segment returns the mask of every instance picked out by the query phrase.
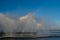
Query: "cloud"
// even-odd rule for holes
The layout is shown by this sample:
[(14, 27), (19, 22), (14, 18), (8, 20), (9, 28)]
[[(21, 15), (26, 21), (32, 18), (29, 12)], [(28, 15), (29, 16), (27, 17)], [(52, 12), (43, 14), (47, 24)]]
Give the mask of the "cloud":
[[(38, 24), (34, 18), (32, 14), (28, 14), (28, 15), (21, 17), (19, 19), (21, 25), (19, 25), (20, 27), (20, 30), (21, 28), (23, 32), (36, 32), (38, 29), (40, 25), (41, 27), (41, 24)], [(18, 30), (19, 27), (17, 28)], [(20, 31), (19, 29), (18, 31)]]
[(13, 19), (3, 14), (0, 14), (0, 24), (2, 24), (4, 28), (4, 30), (3, 28), (4, 32), (9, 32), (13, 30), (16, 26), (16, 20)]
[[(39, 35), (44, 33), (47, 34), (48, 34), (50, 29), (53, 28), (54, 30), (54, 24), (53, 26), (51, 25), (52, 23), (50, 25), (49, 21), (48, 21), (44, 18), (45, 19), (41, 18), (41, 21), (42, 19), (41, 23), (36, 21), (38, 20), (34, 18), (36, 17), (35, 16), (31, 14), (28, 14), (24, 16), (17, 18), (17, 20), (13, 19), (13, 17), (8, 16), (4, 14), (0, 13), (0, 32), (3, 31), (6, 33), (19, 32), (37, 32)], [(57, 28), (57, 25), (56, 26)]]

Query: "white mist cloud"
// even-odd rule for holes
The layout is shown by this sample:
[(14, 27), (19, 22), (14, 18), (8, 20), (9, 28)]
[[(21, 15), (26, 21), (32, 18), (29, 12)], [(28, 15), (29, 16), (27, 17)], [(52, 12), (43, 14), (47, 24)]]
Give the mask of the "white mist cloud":
[[(21, 17), (19, 19), (21, 25), (20, 26), (20, 30), (21, 28), (23, 32), (35, 32), (40, 28), (38, 27), (42, 25), (40, 24), (38, 24), (34, 18), (32, 14), (28, 14), (28, 15)], [(17, 30), (19, 28), (18, 26)], [(19, 29), (18, 31), (20, 31)]]
[[(34, 15), (31, 14), (27, 14), (27, 15), (17, 18), (17, 20), (13, 19), (13, 17), (8, 16), (1, 13), (0, 13), (0, 31), (2, 31), (3, 30), (4, 32), (6, 32), (6, 33), (9, 32), (9, 33), (12, 33), (12, 32), (38, 32), (38, 34), (41, 34), (41, 33), (48, 33), (49, 31), (48, 30), (52, 28), (54, 29), (54, 27), (52, 27), (52, 25), (49, 24), (49, 22), (42, 18), (41, 24), (40, 22), (37, 22), (37, 20), (34, 18)], [(53, 26), (54, 26), (54, 25)]]
[(3, 14), (0, 14), (0, 23), (3, 25), (4, 29), (3, 28), (4, 32), (12, 32), (12, 31), (16, 26), (16, 21), (13, 19)]

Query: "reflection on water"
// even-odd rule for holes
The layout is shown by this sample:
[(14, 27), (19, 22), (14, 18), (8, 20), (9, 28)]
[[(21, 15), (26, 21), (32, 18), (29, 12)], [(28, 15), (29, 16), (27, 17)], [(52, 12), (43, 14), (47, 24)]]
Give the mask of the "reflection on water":
[(60, 40), (60, 38), (38, 38), (40, 39), (35, 39), (38, 40)]
[(60, 40), (60, 37), (52, 37), (50, 38), (3, 38), (3, 40)]
[(52, 37), (46, 37), (34, 38), (28, 38), (22, 39), (24, 38), (20, 39), (15, 39), (18, 40), (60, 40), (60, 37), (56, 36)]
[(15, 39), (18, 40), (60, 40), (60, 38), (38, 38), (36, 39)]

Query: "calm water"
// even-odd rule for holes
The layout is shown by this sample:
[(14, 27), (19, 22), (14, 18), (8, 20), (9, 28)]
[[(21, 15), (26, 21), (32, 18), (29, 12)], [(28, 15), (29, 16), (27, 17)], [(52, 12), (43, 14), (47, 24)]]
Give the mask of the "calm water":
[(32, 39), (16, 39), (19, 40), (60, 40), (60, 38), (56, 37), (58, 38), (44, 38)]
[(41, 39), (36, 39), (39, 40), (60, 40), (60, 38), (39, 38)]
[[(27, 39), (5, 39), (8, 40), (60, 40), (60, 37), (56, 37), (58, 38), (55, 37), (53, 38), (42, 38), (30, 39), (25, 38)], [(4, 38), (3, 40), (5, 40)], [(0, 38), (0, 40), (1, 40), (1, 39)]]

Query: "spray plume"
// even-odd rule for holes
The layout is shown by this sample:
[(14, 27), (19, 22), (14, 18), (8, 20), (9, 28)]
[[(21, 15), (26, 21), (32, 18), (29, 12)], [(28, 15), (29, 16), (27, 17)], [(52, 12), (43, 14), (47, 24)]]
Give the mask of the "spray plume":
[(46, 34), (50, 32), (48, 31), (51, 26), (48, 22), (43, 19), (42, 19), (41, 23), (39, 22), (37, 22), (37, 21), (34, 16), (35, 15), (29, 14), (25, 16), (23, 16), (19, 18), (16, 20), (9, 16), (5, 15), (1, 13), (0, 14), (0, 33), (3, 29), (3, 32), (7, 33), (18, 32), (37, 32), (39, 35), (43, 33), (47, 33)]

